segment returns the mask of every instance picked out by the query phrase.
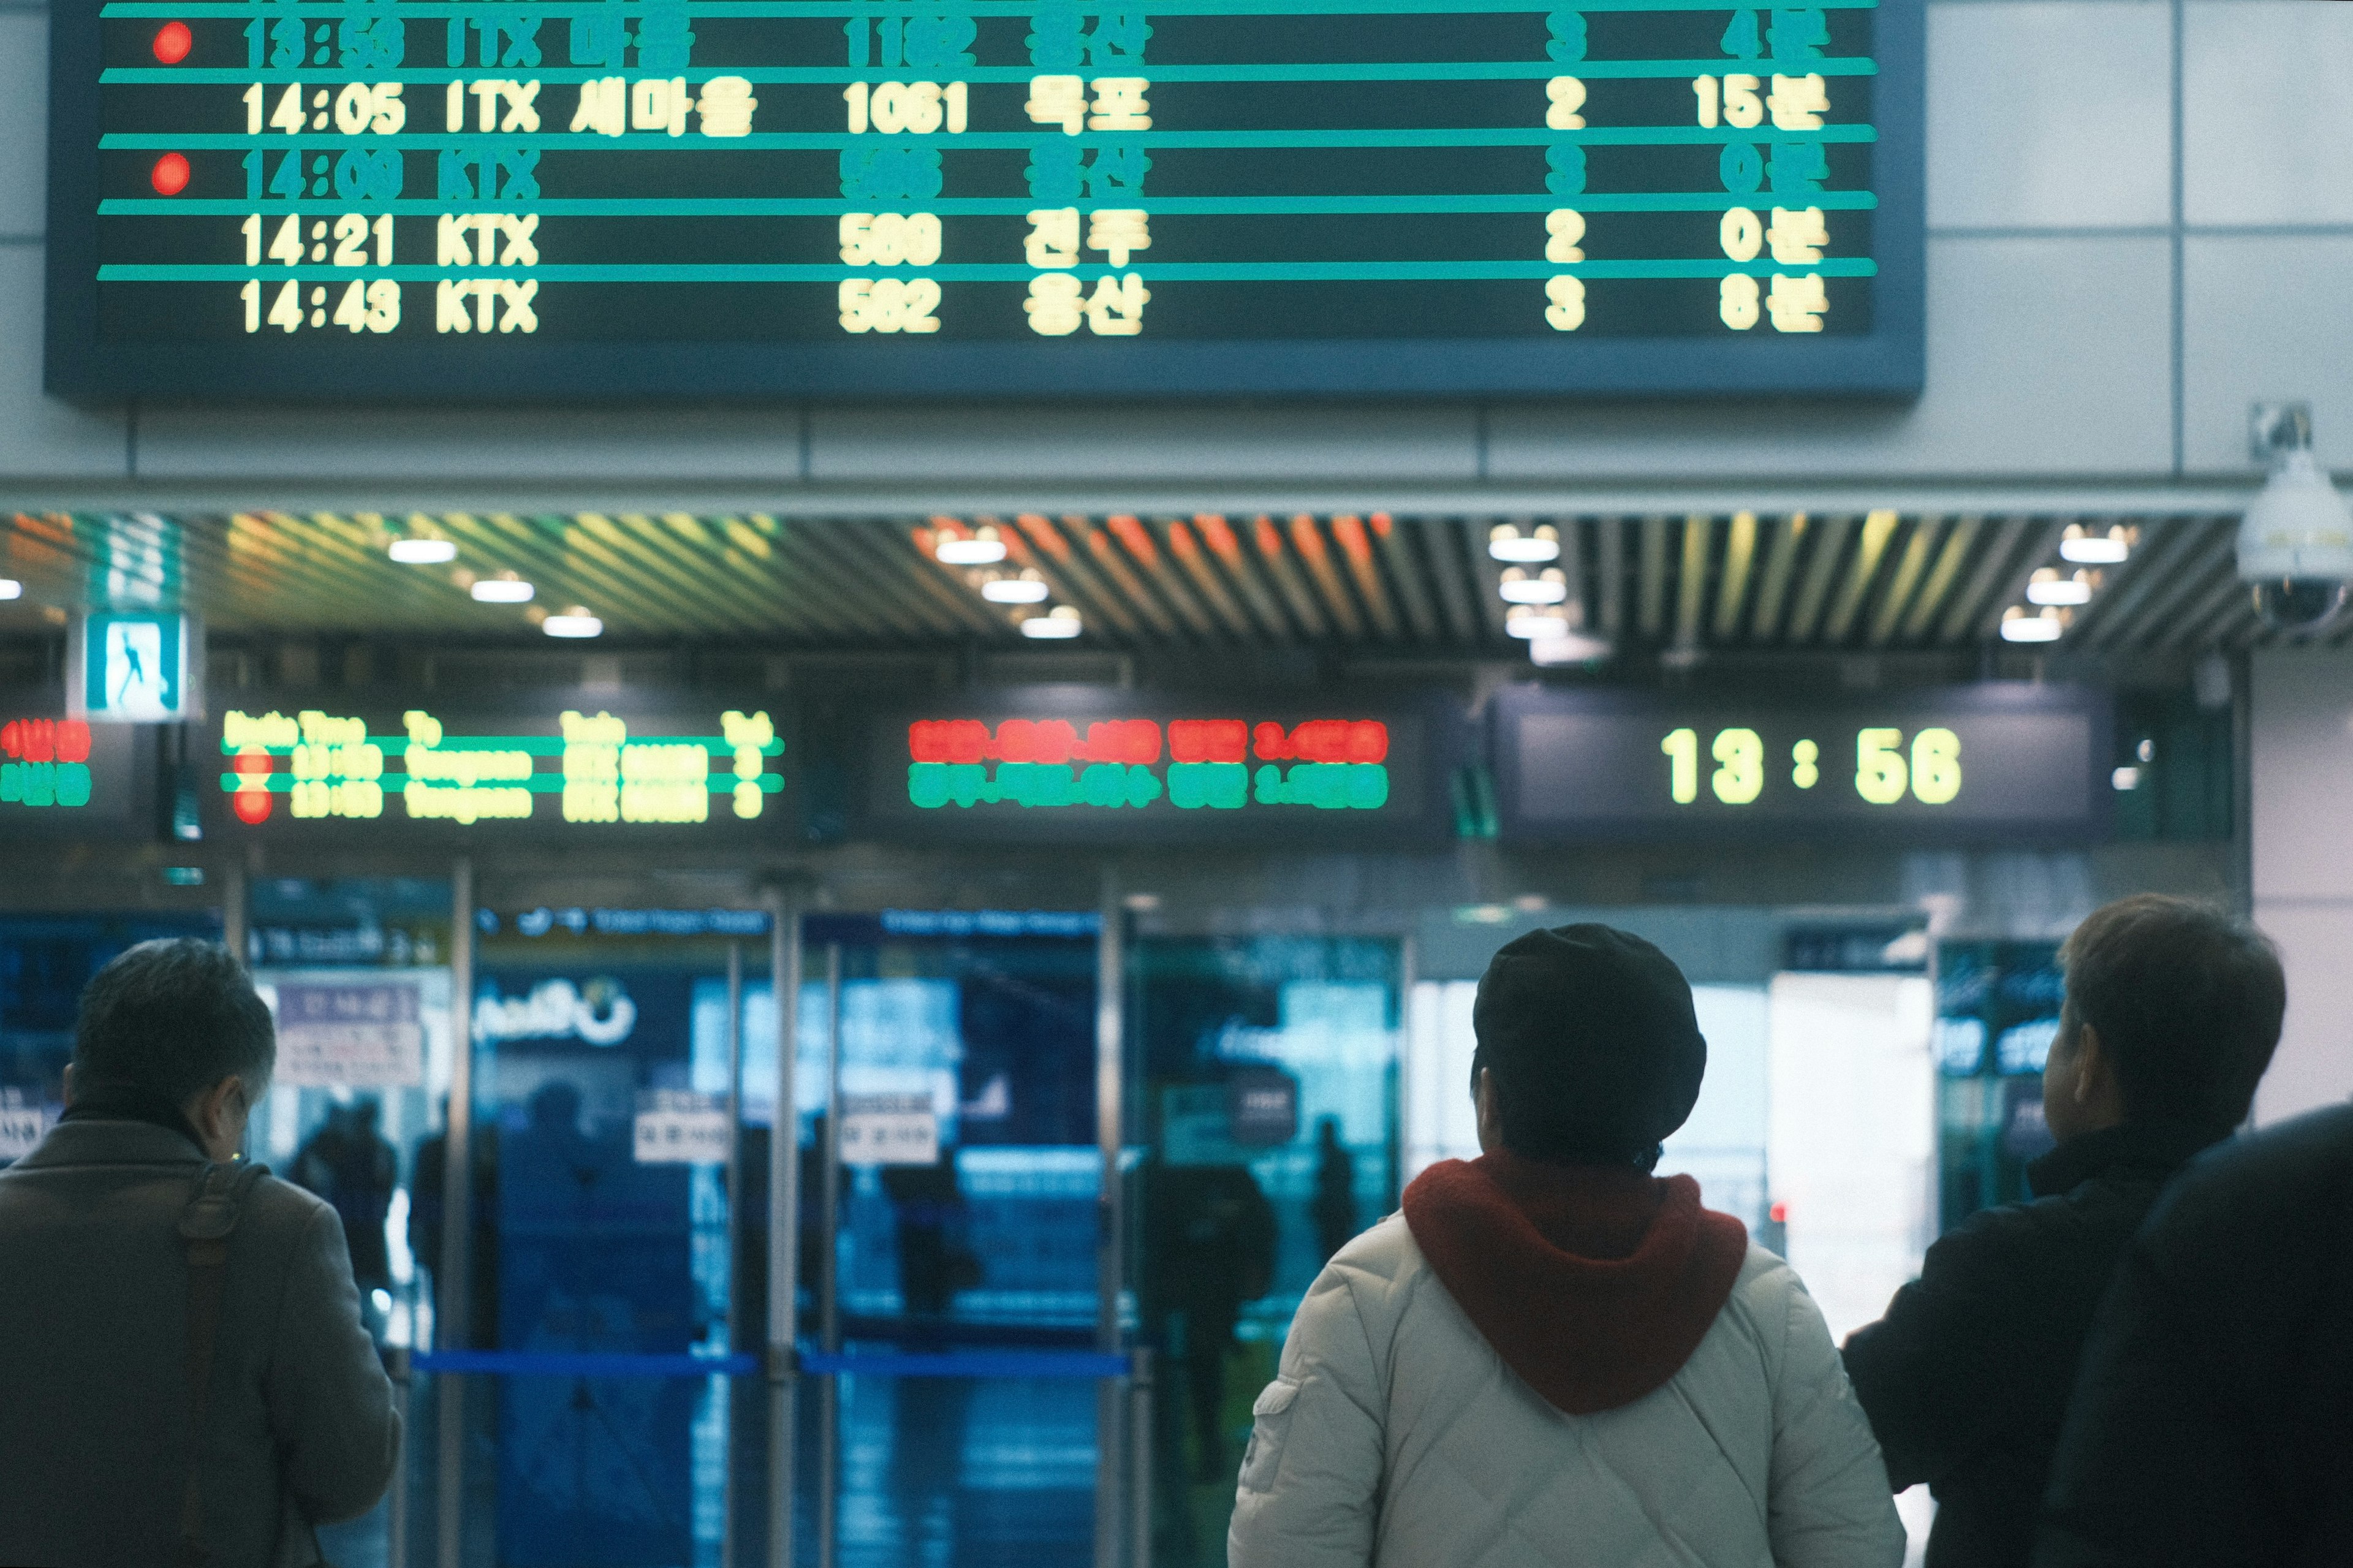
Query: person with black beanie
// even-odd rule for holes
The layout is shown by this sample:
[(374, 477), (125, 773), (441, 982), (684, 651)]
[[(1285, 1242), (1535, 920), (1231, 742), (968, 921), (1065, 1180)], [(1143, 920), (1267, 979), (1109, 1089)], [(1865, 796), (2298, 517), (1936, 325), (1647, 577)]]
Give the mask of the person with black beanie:
[(1375, 1561), (1435, 1568), (1528, 1568), (1565, 1563), (1895, 1568), (1905, 1549), (1880, 1455), (1817, 1309), (1784, 1261), (1751, 1243), (1738, 1219), (1703, 1209), (1692, 1178), (1653, 1176), (1663, 1142), (1692, 1112), (1707, 1060), (1688, 984), (1671, 959), (1638, 936), (1597, 924), (1525, 934), (1497, 952), (1478, 989), (1472, 1078), (1482, 1156), (1432, 1165), (1408, 1186), (1401, 1210), (1344, 1246), (1313, 1284), (1293, 1323), (1276, 1378), (1258, 1399), (1228, 1543), (1231, 1568), (1365, 1568)]

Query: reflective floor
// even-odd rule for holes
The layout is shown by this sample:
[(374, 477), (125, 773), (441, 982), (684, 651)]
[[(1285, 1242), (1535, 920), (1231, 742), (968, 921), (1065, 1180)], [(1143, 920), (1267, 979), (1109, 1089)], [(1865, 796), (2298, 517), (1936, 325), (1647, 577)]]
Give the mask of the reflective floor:
[[(1095, 1385), (1088, 1382), (849, 1378), (841, 1378), (836, 1550), (837, 1568), (1078, 1568), (1092, 1561)], [(409, 1426), (407, 1568), (433, 1563), (435, 1516), (432, 1450), (437, 1418), (429, 1380), (420, 1379)], [(758, 1562), (765, 1543), (765, 1443), (755, 1414), (740, 1425), (737, 1452), (737, 1563)], [(799, 1403), (796, 1561), (817, 1564), (821, 1411), (814, 1394)], [(722, 1476), (714, 1465), (695, 1465), (695, 1530), (679, 1532), (680, 1555), (638, 1568), (718, 1568)], [(323, 1553), (339, 1568), (388, 1568), (389, 1502), (359, 1520), (320, 1531)], [(494, 1487), (469, 1485), (465, 1568), (491, 1568), (498, 1560)], [(482, 1412), (469, 1409), (474, 1438), (470, 1480), (495, 1474)]]

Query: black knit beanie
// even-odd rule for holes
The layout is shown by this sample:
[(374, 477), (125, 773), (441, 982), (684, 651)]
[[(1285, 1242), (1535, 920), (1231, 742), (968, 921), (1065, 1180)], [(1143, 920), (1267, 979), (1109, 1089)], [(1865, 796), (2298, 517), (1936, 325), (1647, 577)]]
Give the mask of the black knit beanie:
[(1697, 1099), (1707, 1058), (1689, 985), (1673, 962), (1648, 941), (1601, 924), (1581, 924), (1528, 932), (1501, 948), (1481, 980), (1474, 1006), (1473, 1090), (1481, 1068), (1494, 1072), (1504, 1142), (1524, 1158), (1556, 1163), (1653, 1164), (1661, 1142), (1686, 1121)]

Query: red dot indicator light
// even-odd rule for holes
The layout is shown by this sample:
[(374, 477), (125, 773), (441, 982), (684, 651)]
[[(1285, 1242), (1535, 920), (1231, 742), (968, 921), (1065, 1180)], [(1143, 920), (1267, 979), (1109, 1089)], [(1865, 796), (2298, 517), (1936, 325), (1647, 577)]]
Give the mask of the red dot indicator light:
[(176, 153), (167, 153), (156, 161), (151, 174), (151, 182), (156, 193), (167, 196), (176, 195), (186, 188), (190, 178), (190, 166), (185, 156)]
[(193, 47), (193, 36), (190, 28), (181, 21), (170, 21), (158, 30), (153, 43), (153, 53), (157, 60), (167, 66), (179, 64), (187, 58)]

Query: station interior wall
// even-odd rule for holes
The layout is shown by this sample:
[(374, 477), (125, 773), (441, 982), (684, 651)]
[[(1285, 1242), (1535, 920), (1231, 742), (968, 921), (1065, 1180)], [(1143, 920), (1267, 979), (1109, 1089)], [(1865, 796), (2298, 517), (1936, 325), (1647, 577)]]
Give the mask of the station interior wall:
[(427, 494), (526, 506), (530, 497), (712, 495), (731, 485), (768, 496), (771, 510), (858, 492), (944, 495), (955, 487), (1332, 486), (1381, 505), (1377, 487), (1472, 491), (1734, 481), (2174, 483), (2252, 480), (2245, 417), (2253, 399), (2309, 398), (2323, 461), (2353, 471), (2353, 318), (2341, 309), (2341, 279), (2353, 270), (2353, 122), (2338, 110), (2353, 60), (2353, 8), (2293, 0), (1928, 0), (1927, 390), (1916, 404), (1571, 402), (870, 406), (820, 403), (645, 411), (138, 407), (74, 408), (41, 395), (47, 0), (0, 0), (0, 500), (39, 508), (206, 494), (231, 507), (294, 504), (297, 492), (387, 508)]
[(2251, 834), (2253, 919), (2280, 946), (2287, 980), (2288, 1007), (2281, 1046), (2258, 1091), (2254, 1119), (2261, 1125), (2353, 1097), (2353, 838), (2347, 827), (2348, 780), (2353, 778), (2353, 661), (2325, 655), (2282, 651), (2259, 653), (2253, 660)]

